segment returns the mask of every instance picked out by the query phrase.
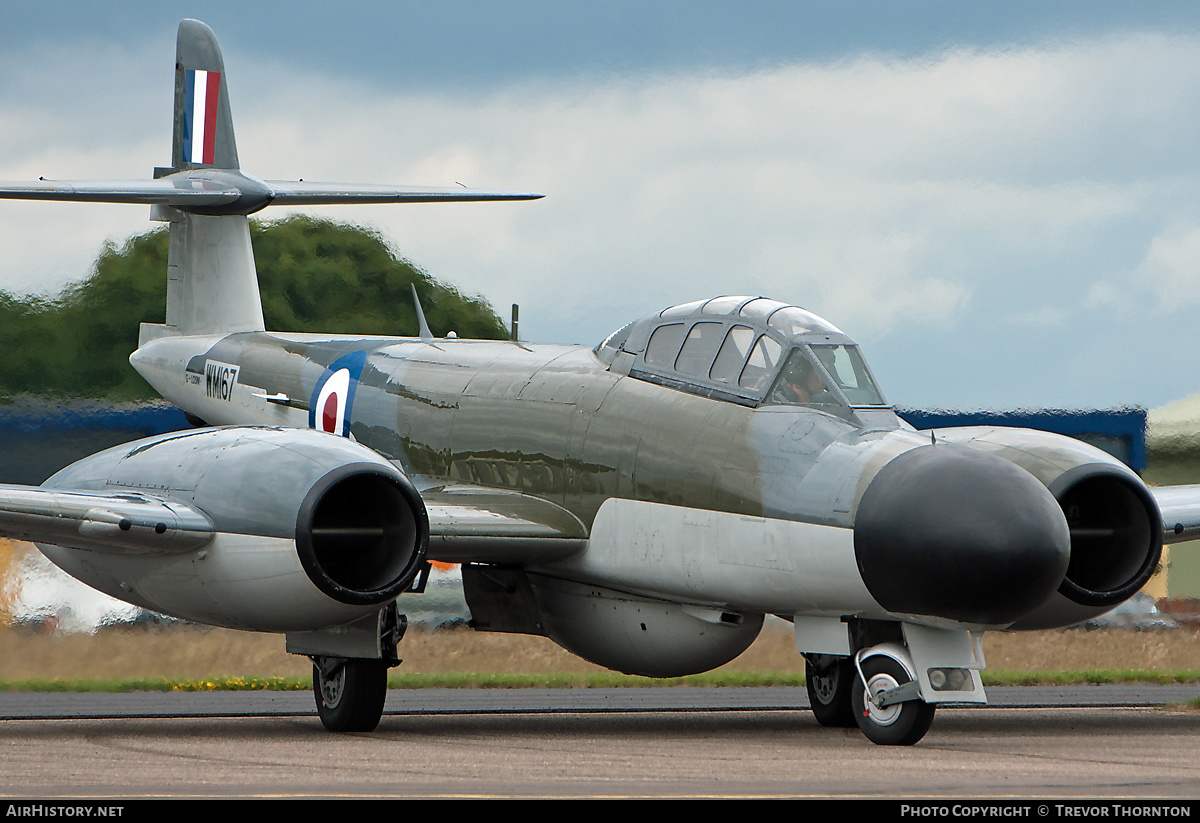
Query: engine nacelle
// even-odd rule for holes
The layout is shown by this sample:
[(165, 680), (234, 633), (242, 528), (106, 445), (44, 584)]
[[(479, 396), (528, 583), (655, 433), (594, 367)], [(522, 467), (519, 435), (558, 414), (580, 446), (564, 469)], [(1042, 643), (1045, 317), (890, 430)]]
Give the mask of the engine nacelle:
[(407, 588), (420, 570), (428, 543), (428, 517), (419, 493), (397, 468), (373, 451), (350, 440), (314, 430), (230, 427), (161, 435), (110, 449), (73, 464), (47, 480), (44, 487), (103, 493), (141, 493), (184, 505), (209, 517), (215, 535), (204, 547), (186, 552), (89, 551), (42, 545), (42, 552), (71, 575), (109, 595), (152, 610), (204, 623), (258, 631), (309, 631), (344, 624), (375, 611)]
[(1158, 507), (1142, 480), (1122, 463), (1101, 450), (1073, 439), (1039, 431), (999, 428), (939, 430), (938, 436), (1004, 457), (1028, 471), (1043, 482), (1061, 506), (1070, 530), (1070, 559), (1064, 579), (1050, 599), (1011, 626), (1015, 629), (1040, 629), (1072, 625), (1107, 612), (1139, 591), (1156, 571), (1162, 552), (1162, 523)]

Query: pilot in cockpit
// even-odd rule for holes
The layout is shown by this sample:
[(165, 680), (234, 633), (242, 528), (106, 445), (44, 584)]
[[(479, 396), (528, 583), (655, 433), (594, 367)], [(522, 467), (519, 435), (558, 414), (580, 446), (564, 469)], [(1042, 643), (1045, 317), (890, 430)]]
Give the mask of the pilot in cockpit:
[(770, 401), (777, 404), (792, 405), (823, 405), (835, 402), (820, 374), (800, 349), (795, 349), (789, 357), (770, 395)]

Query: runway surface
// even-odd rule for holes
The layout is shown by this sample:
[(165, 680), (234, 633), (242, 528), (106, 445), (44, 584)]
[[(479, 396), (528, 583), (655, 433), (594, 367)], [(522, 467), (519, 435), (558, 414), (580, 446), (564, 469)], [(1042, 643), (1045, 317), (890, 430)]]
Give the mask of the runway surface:
[(1157, 708), (1200, 695), (1198, 686), (1101, 686), (1093, 687), (991, 689), (992, 707), (940, 708), (932, 730), (915, 748), (873, 747), (855, 730), (830, 730), (815, 724), (802, 689), (424, 690), (390, 691), (386, 715), (374, 734), (330, 735), (320, 728), (309, 693), (229, 692), (178, 694), (0, 694), (0, 795), (5, 797), (104, 798), (159, 797), (1038, 797), (1194, 797), (1200, 794), (1200, 715)]
[[(384, 715), (506, 714), (636, 712), (793, 711), (810, 707), (803, 688), (674, 688), (573, 689), (426, 689), (389, 691)], [(26, 719), (195, 717), (208, 718), (229, 717), (316, 716), (312, 692), (215, 691), (184, 693), (145, 692), (121, 694), (87, 693), (0, 693), (0, 720)], [(989, 705), (1010, 708), (1151, 707), (1184, 703), (1200, 696), (1200, 685), (1130, 685), (988, 688)]]

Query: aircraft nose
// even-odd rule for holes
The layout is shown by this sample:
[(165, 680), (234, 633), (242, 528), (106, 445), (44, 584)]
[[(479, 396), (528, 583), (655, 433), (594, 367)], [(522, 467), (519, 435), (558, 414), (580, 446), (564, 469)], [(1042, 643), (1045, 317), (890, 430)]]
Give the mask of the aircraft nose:
[(936, 444), (909, 450), (887, 463), (871, 481), (860, 502), (854, 524), (855, 555), (861, 576), (874, 599), (891, 613), (935, 616), (966, 623), (1004, 626), (1036, 608), (1056, 591), (1065, 576), (1070, 555), (1070, 535), (1064, 513), (1046, 487), (1029, 473), (1001, 457), (952, 444)]

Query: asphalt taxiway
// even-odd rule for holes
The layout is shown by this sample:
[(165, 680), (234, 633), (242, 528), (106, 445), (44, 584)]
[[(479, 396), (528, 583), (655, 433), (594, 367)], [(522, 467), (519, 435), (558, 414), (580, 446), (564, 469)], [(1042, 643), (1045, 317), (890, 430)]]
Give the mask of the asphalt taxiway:
[(371, 734), (332, 735), (321, 730), (309, 693), (227, 692), (181, 694), (0, 694), (0, 795), (7, 797), (822, 797), (1194, 797), (1200, 794), (1200, 714), (1162, 708), (1200, 695), (1197, 686), (1096, 686), (990, 689), (991, 707), (940, 708), (931, 732), (914, 748), (872, 746), (855, 730), (821, 729), (808, 711), (803, 689), (435, 690), (392, 691), (379, 729)]

